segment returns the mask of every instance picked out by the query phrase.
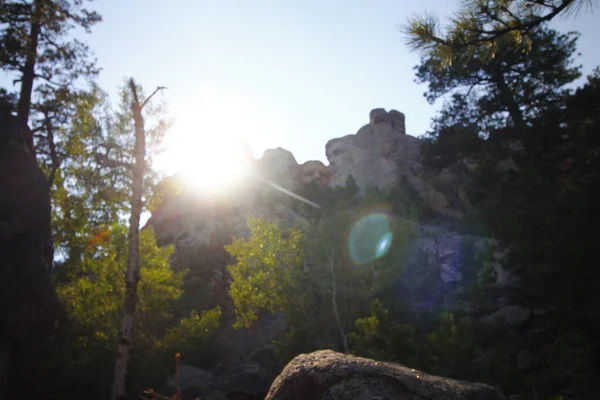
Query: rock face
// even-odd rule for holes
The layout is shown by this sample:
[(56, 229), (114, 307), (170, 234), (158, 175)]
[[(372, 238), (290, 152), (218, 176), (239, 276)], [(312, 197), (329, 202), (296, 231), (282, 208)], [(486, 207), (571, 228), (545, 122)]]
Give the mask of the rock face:
[[(219, 368), (208, 371), (190, 367), (185, 370), (184, 392), (205, 399), (258, 399), (266, 393), (271, 380), (278, 372), (259, 370), (265, 363), (249, 360), (248, 354), (265, 347), (286, 330), (285, 314), (261, 315), (252, 330), (236, 330), (232, 328), (233, 307), (228, 292), (230, 277), (225, 266), (230, 262), (223, 246), (234, 236), (248, 239), (250, 232), (245, 221), (251, 216), (279, 222), (283, 226), (309, 223), (281, 201), (272, 185), (264, 184), (266, 180), (293, 191), (311, 182), (333, 187), (343, 185), (351, 174), (360, 188), (374, 185), (383, 188), (398, 184), (400, 176), (433, 209), (446, 216), (459, 217), (469, 206), (464, 192), (467, 165), (456, 165), (438, 172), (426, 171), (422, 164), (420, 150), (421, 140), (405, 134), (404, 115), (394, 110), (375, 109), (370, 114), (370, 123), (362, 127), (357, 134), (331, 140), (325, 145), (330, 166), (314, 160), (299, 165), (291, 152), (281, 148), (266, 151), (260, 160), (248, 159), (248, 170), (265, 180), (248, 179), (236, 186), (231, 196), (215, 196), (190, 192), (167, 198), (149, 221), (159, 245), (174, 244), (171, 266), (204, 272), (208, 268), (212, 303), (208, 308), (218, 305), (222, 306), (224, 318), (216, 342), (219, 348), (228, 349)], [(496, 306), (460, 304), (458, 295), (475, 279), (483, 279), (471, 266), (483, 266), (486, 283), (495, 291), (488, 298), (492, 304), (517, 282), (511, 274), (502, 268), (504, 253), (492, 239), (463, 235), (452, 231), (454, 218), (441, 218), (449, 224), (448, 230), (437, 226), (419, 226), (407, 259), (398, 260), (402, 275), (394, 284), (395, 292), (416, 318), (443, 310), (463, 310), (473, 317), (489, 322), (519, 326), (531, 316), (531, 312), (505, 302)], [(464, 398), (483, 399), (477, 385), (453, 382), (434, 377), (409, 378), (404, 368), (325, 352), (323, 366), (340, 382), (326, 386), (317, 398), (373, 398), (432, 399), (437, 397), (410, 390), (421, 381), (431, 393), (442, 393), (445, 387), (453, 397), (438, 397), (442, 399)], [(282, 376), (297, 382), (303, 376), (311, 382), (318, 382), (318, 375), (293, 369), (293, 362)], [(276, 381), (272, 389), (273, 398), (285, 398), (286, 389)], [(341, 377), (344, 371), (358, 371), (347, 379)], [(378, 372), (370, 376), (366, 371)]]
[(50, 221), (51, 215), (48, 185), (44, 174), (37, 165), (33, 151), (31, 130), (8, 113), (0, 117), (0, 398), (18, 399), (23, 398), (40, 398), (36, 392), (36, 369), (41, 349), (45, 340), (53, 331), (58, 315), (58, 299), (50, 280), (49, 271), (52, 261), (52, 243), (50, 233)]
[(327, 186), (331, 179), (332, 173), (330, 168), (319, 161), (308, 161), (301, 165), (300, 182), (304, 184), (308, 184), (314, 181), (318, 183), (322, 186)]
[(362, 188), (371, 185), (381, 188), (387, 188), (398, 184), (400, 177), (404, 176), (407, 181), (434, 211), (453, 217), (461, 217), (468, 206), (464, 192), (464, 179), (454, 170), (447, 169), (436, 175), (423, 169), (420, 149), (421, 140), (405, 133), (405, 115), (395, 110), (388, 112), (379, 108), (371, 111), (369, 124), (362, 127), (356, 134), (330, 140), (326, 145), (326, 155), (330, 164), (332, 175), (329, 186), (343, 186), (350, 174), (354, 177), (358, 186)]
[(395, 364), (378, 362), (373, 360), (337, 353), (329, 350), (325, 350), (298, 356), (288, 364), (273, 383), (265, 400), (370, 400), (374, 399), (385, 400), (505, 400), (505, 398), (499, 390), (487, 385), (450, 380), (430, 375)]
[(301, 172), (301, 168), (298, 164), (295, 158), (291, 152), (282, 148), (277, 148), (272, 150), (266, 150), (263, 155), (262, 159), (258, 160), (258, 169), (262, 177), (272, 181), (289, 189), (294, 189), (299, 181)]
[[(219, 366), (212, 372), (186, 365), (180, 366), (180, 379), (183, 399), (192, 399), (199, 398), (203, 400), (244, 400), (263, 399), (273, 379), (281, 370), (283, 366), (277, 358), (274, 346), (270, 345), (259, 348), (246, 357)], [(176, 391), (176, 376), (172, 376), (158, 392), (165, 396), (172, 396)]]
[[(369, 116), (370, 122), (355, 134), (331, 140), (325, 146), (330, 165), (326, 166), (319, 161), (308, 161), (300, 166), (292, 153), (282, 148), (267, 150), (261, 159), (252, 159), (249, 149), (245, 157), (248, 169), (262, 178), (293, 191), (305, 184), (315, 181), (321, 185), (337, 186), (345, 184), (348, 175), (353, 175), (359, 188), (373, 185), (383, 188), (398, 184), (400, 176), (435, 210), (443, 214), (458, 217), (468, 206), (464, 192), (463, 172), (458, 165), (436, 173), (424, 170), (420, 152), (421, 140), (405, 134), (405, 116), (396, 110), (387, 111), (381, 108), (372, 110)], [(148, 224), (153, 226), (158, 245), (174, 244), (174, 252), (171, 258), (172, 266), (194, 269), (194, 255), (211, 252), (229, 241), (232, 235), (246, 239), (250, 233), (245, 220), (250, 216), (260, 217), (286, 225), (307, 223), (290, 208), (278, 201), (266, 204), (261, 200), (270, 190), (271, 198), (276, 189), (262, 181), (253, 179), (246, 179), (234, 188), (235, 192), (232, 196), (213, 196), (192, 192), (168, 198), (160, 208), (154, 212)], [(410, 263), (405, 276), (407, 284), (398, 290), (411, 298), (409, 302), (414, 306), (414, 312), (440, 307), (447, 309), (454, 306), (453, 296), (468, 284), (463, 268), (462, 243), (468, 240), (480, 242), (480, 249), (489, 245), (481, 238), (467, 238), (451, 232), (421, 227), (419, 235), (415, 242), (415, 253), (424, 254), (429, 268), (416, 255)], [(226, 297), (228, 274), (224, 266), (213, 271), (214, 291), (220, 293), (219, 298)], [(239, 338), (232, 334), (230, 343), (254, 343), (254, 338)], [(494, 271), (506, 281), (511, 279), (498, 263)]]

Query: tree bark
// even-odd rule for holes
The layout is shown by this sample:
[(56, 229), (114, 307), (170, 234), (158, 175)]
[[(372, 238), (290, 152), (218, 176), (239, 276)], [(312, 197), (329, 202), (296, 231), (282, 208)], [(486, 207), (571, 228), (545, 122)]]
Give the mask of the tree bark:
[(115, 374), (111, 399), (116, 400), (127, 399), (126, 386), (126, 379), (132, 348), (132, 333), (134, 321), (134, 313), (138, 302), (137, 286), (140, 279), (139, 268), (139, 228), (142, 205), (143, 183), (145, 171), (145, 136), (142, 112), (142, 106), (139, 101), (135, 83), (132, 77), (129, 84), (133, 99), (132, 109), (134, 122), (135, 138), (135, 160), (133, 171), (131, 210), (128, 238), (128, 254), (125, 297), (122, 323), (117, 346), (115, 366)]
[(41, 20), (43, 0), (35, 0), (33, 6), (27, 53), (22, 72), (21, 88), (17, 106), (17, 117), (22, 121), (27, 124), (29, 118), (31, 106), (31, 99), (35, 74), (35, 66), (37, 58), (37, 49), (39, 37), (41, 30)]
[(142, 198), (144, 189), (145, 163), (146, 149), (144, 123), (142, 109), (156, 93), (165, 87), (159, 87), (144, 101), (140, 102), (135, 81), (131, 78), (128, 85), (132, 95), (132, 111), (134, 122), (135, 141), (132, 186), (131, 211), (128, 236), (128, 252), (125, 297), (123, 311), (123, 317), (117, 345), (113, 386), (111, 396), (111, 400), (124, 400), (128, 398), (126, 390), (126, 380), (133, 342), (132, 335), (134, 320), (134, 315), (138, 299), (137, 286), (140, 279), (139, 242), (139, 232), (140, 218), (143, 206)]
[(493, 72), (494, 76), (493, 80), (499, 92), (501, 100), (506, 108), (515, 127), (520, 134), (525, 127), (525, 119), (519, 104), (517, 102), (513, 91), (506, 82), (505, 77), (505, 73), (500, 67), (496, 67)]

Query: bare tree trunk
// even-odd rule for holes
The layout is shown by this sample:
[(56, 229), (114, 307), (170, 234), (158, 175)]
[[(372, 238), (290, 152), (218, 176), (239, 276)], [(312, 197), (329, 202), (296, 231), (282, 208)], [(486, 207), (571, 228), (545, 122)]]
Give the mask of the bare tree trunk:
[(132, 332), (134, 320), (134, 314), (137, 303), (137, 286), (140, 278), (139, 271), (139, 226), (142, 207), (142, 201), (145, 155), (145, 136), (142, 113), (142, 108), (139, 102), (136, 85), (132, 78), (129, 83), (133, 99), (132, 109), (134, 121), (135, 137), (135, 142), (132, 190), (131, 209), (128, 238), (128, 253), (126, 283), (123, 317), (116, 353), (115, 374), (111, 399), (126, 399), (126, 377), (132, 349)]
[(330, 256), (330, 269), (332, 276), (332, 281), (333, 285), (332, 292), (332, 301), (333, 309), (336, 320), (337, 325), (342, 339), (345, 353), (349, 353), (349, 349), (346, 334), (345, 334), (342, 326), (337, 304), (336, 293), (336, 276), (334, 268), (334, 258), (332, 253)]
[(142, 109), (154, 94), (162, 88), (157, 88), (155, 92), (142, 103), (140, 103), (135, 82), (132, 77), (128, 83), (132, 94), (132, 110), (134, 122), (135, 142), (132, 186), (131, 211), (128, 236), (128, 252), (125, 297), (123, 311), (123, 318), (119, 335), (116, 354), (114, 381), (111, 396), (111, 400), (122, 400), (127, 399), (126, 386), (126, 380), (133, 342), (132, 335), (134, 320), (134, 315), (138, 300), (137, 287), (140, 277), (139, 271), (140, 267), (139, 256), (139, 225), (143, 205), (142, 200), (145, 169), (145, 135)]
[(35, 67), (37, 56), (37, 51), (38, 41), (41, 29), (42, 0), (35, 0), (33, 6), (30, 30), (27, 47), (27, 52), (25, 62), (22, 71), (21, 88), (17, 106), (17, 117), (25, 123), (28, 123), (31, 105), (31, 99), (35, 74)]

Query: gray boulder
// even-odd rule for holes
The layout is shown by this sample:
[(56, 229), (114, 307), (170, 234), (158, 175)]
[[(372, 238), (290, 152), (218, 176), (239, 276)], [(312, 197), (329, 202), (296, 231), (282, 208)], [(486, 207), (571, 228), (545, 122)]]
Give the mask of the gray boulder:
[(483, 384), (458, 381), (425, 374), (419, 371), (394, 364), (379, 362), (374, 360), (347, 355), (328, 350), (324, 350), (298, 356), (288, 364), (273, 383), (265, 400), (374, 400), (470, 400), (505, 400), (503, 394), (496, 388)]

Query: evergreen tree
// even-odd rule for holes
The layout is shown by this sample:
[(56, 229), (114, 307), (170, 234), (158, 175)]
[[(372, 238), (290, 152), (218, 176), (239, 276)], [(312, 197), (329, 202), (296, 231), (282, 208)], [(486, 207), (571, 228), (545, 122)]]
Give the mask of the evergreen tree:
[(437, 17), (433, 14), (427, 14), (411, 18), (403, 28), (408, 38), (408, 44), (413, 49), (428, 52), (434, 51), (443, 59), (446, 64), (451, 64), (457, 61), (455, 57), (457, 53), (465, 52), (471, 54), (483, 51), (487, 59), (495, 57), (502, 45), (508, 41), (525, 50), (529, 49), (536, 39), (531, 35), (540, 27), (560, 14), (575, 14), (585, 8), (592, 11), (594, 7), (594, 2), (587, 0), (465, 0), (460, 2), (460, 8), (452, 19), (449, 27), (445, 31), (441, 28)]
[[(572, 65), (572, 58), (575, 53), (576, 35), (557, 33), (542, 26), (529, 31), (530, 51), (524, 53), (514, 38), (506, 36), (495, 41), (494, 56), (490, 57), (489, 50), (480, 46), (453, 49), (453, 61), (450, 65), (436, 46), (424, 52), (421, 64), (417, 67), (417, 81), (428, 84), (427, 98), (431, 101), (445, 97), (446, 103), (434, 123), (424, 148), (428, 167), (437, 169), (458, 163), (470, 164), (470, 199), (474, 207), (473, 216), (485, 227), (485, 231), (512, 248), (507, 266), (521, 278), (520, 287), (509, 295), (516, 303), (544, 313), (544, 318), (534, 318), (521, 330), (511, 332), (514, 338), (491, 341), (491, 332), (479, 335), (480, 344), (504, 349), (503, 353), (518, 352), (518, 341), (538, 359), (526, 376), (512, 373), (514, 368), (499, 368), (484, 379), (517, 391), (534, 391), (540, 396), (553, 396), (559, 387), (570, 387), (583, 396), (595, 395), (593, 377), (597, 368), (594, 359), (600, 344), (592, 332), (598, 328), (599, 320), (592, 310), (599, 306), (596, 287), (600, 281), (597, 256), (592, 244), (598, 241), (592, 204), (598, 195), (597, 152), (597, 101), (598, 75), (590, 76), (587, 84), (573, 93), (565, 87), (579, 76), (579, 68)], [(570, 374), (557, 374), (555, 367), (558, 363), (569, 368)], [(502, 363), (516, 361), (504, 356)]]

